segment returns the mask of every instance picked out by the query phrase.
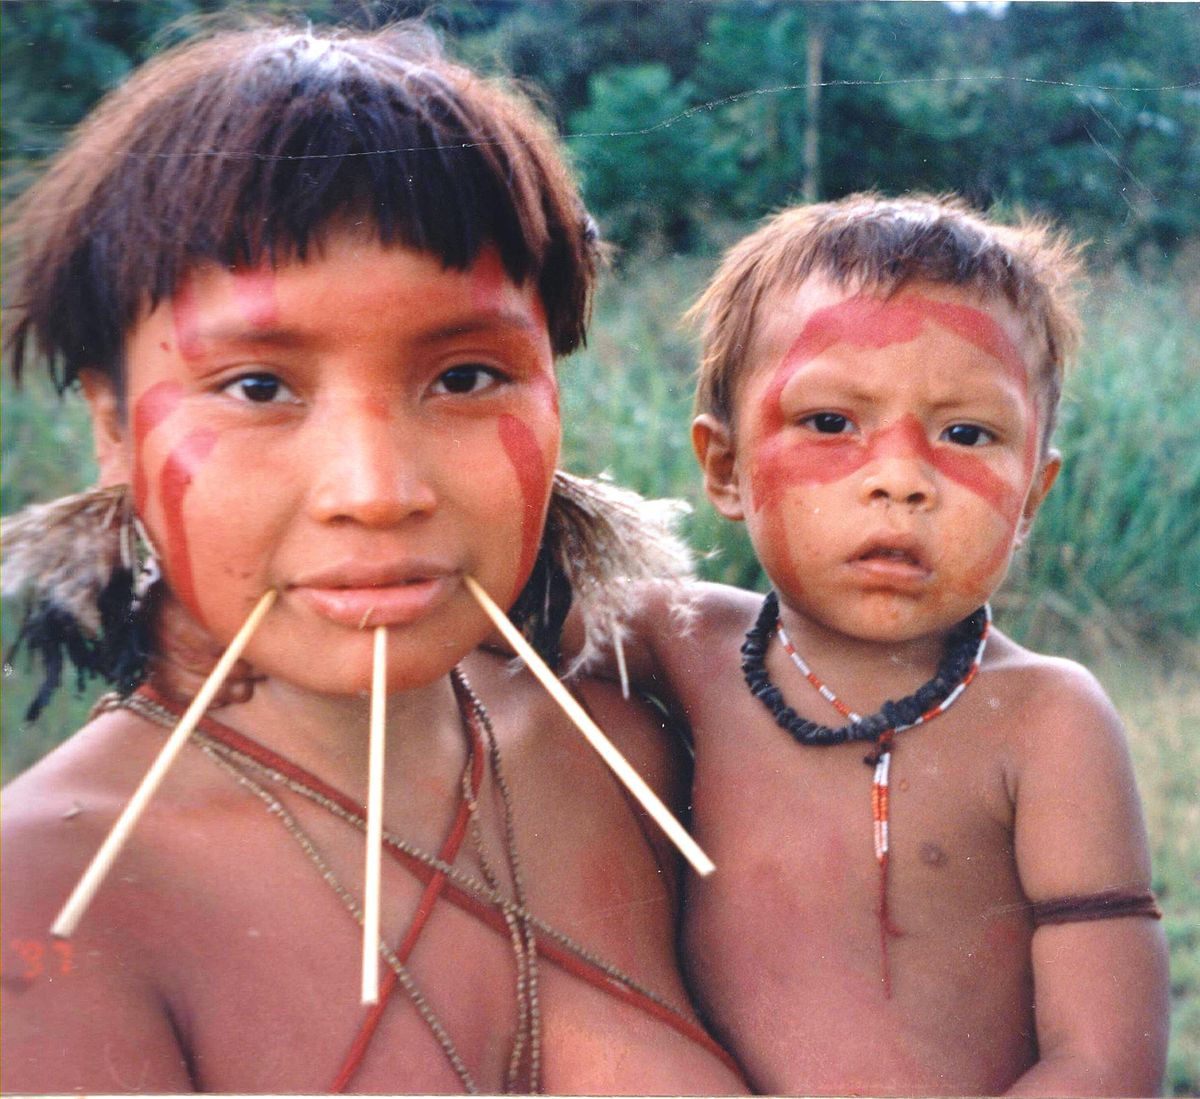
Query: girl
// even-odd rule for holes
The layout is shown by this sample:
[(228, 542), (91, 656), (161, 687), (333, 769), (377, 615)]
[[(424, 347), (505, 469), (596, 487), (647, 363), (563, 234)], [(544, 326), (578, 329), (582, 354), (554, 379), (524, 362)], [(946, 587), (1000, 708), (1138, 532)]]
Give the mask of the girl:
[[(51, 691), (64, 657), (118, 685), (89, 724), (5, 791), (6, 1088), (19, 1091), (426, 1092), (729, 1093), (744, 1085), (689, 1009), (674, 957), (675, 863), (601, 764), (532, 681), (478, 650), (489, 625), (464, 584), (473, 576), (549, 655), (572, 597), (602, 630), (620, 608), (599, 598), (609, 571), (672, 572), (675, 548), (630, 502), (555, 472), (560, 434), (553, 361), (581, 343), (595, 267), (595, 236), (549, 129), (520, 95), (444, 59), (424, 31), (402, 28), (356, 36), (265, 27), (217, 34), (158, 57), (108, 98), (22, 204), (15, 231), (21, 256), (13, 370), (40, 352), (61, 388), (80, 381), (92, 413), (102, 489), (33, 512), (5, 529), (6, 585), (32, 589), (24, 641), (47, 658)], [(277, 598), (247, 647), (237, 684), (174, 765), (71, 940), (46, 938), (55, 913), (180, 713), (179, 686), (228, 643), (266, 590)], [(377, 1009), (359, 1008), (355, 990), (372, 634), (387, 627), (387, 853), (381, 905), (389, 978)], [(680, 772), (652, 721), (606, 689), (586, 684), (582, 697), (651, 784), (678, 796)], [(660, 549), (641, 567), (629, 547)]]

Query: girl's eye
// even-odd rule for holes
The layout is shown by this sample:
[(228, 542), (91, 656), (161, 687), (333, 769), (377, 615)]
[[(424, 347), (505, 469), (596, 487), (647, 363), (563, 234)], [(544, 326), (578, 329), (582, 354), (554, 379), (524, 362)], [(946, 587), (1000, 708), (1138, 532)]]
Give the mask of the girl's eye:
[(992, 433), (981, 427), (971, 424), (956, 424), (947, 428), (942, 434), (942, 438), (959, 446), (970, 447), (982, 446), (994, 441), (995, 437)]
[(801, 421), (802, 425), (807, 426), (819, 433), (833, 435), (844, 434), (850, 432), (854, 426), (852, 421), (847, 417), (838, 413), (826, 412), (820, 412), (807, 417)]
[(451, 367), (438, 376), (433, 386), (433, 392), (440, 394), (462, 395), (484, 392), (503, 381), (503, 375), (496, 369), (478, 363), (468, 363)]
[(294, 393), (275, 375), (264, 372), (244, 375), (233, 380), (224, 387), (224, 391), (238, 400), (250, 403), (295, 403), (297, 399)]

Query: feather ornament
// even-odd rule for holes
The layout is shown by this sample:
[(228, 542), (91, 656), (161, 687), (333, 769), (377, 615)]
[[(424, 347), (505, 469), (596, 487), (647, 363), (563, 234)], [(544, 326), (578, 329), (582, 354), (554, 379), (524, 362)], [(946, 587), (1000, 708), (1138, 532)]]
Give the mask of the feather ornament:
[(98, 676), (128, 692), (142, 679), (149, 650), (145, 608), (136, 591), (151, 574), (138, 561), (149, 553), (139, 547), (126, 486), (92, 489), (43, 504), (34, 504), (0, 522), (0, 589), (5, 597), (23, 597), (26, 609), (18, 635), (9, 653), (9, 660), (22, 647), (43, 664), (44, 680), (28, 711), (27, 720), (35, 718), (58, 687), (67, 662), (75, 667), (78, 689), (82, 690), (88, 678)]
[(553, 668), (561, 665), (560, 634), (569, 609), (575, 604), (583, 622), (584, 643), (566, 671), (568, 675), (585, 668), (599, 652), (619, 647), (637, 603), (639, 582), (664, 581), (681, 585), (675, 604), (678, 614), (687, 615), (682, 583), (694, 575), (693, 555), (677, 532), (678, 521), (690, 509), (683, 500), (649, 499), (606, 480), (578, 477), (560, 470), (555, 473), (543, 543), (534, 572), (511, 613), (539, 653)]

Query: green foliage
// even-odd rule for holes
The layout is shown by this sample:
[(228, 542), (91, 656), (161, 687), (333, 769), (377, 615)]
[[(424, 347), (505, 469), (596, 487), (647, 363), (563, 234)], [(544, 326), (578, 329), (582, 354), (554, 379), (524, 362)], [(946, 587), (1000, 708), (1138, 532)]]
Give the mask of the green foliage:
[(675, 246), (687, 243), (692, 230), (704, 219), (703, 211), (735, 176), (735, 166), (727, 150), (714, 141), (714, 117), (706, 111), (688, 112), (694, 95), (688, 82), (674, 83), (667, 67), (658, 63), (608, 69), (589, 80), (590, 106), (571, 115), (572, 141), (589, 201), (604, 213), (604, 234), (618, 241), (646, 242), (664, 238)]
[(1200, 848), (1195, 841), (1200, 832), (1200, 804), (1196, 798), (1197, 778), (1200, 774), (1200, 740), (1194, 734), (1200, 723), (1200, 649), (1194, 643), (1177, 650), (1173, 668), (1145, 660), (1102, 659), (1094, 669), (1115, 700), (1127, 724), (1139, 789), (1145, 810), (1154, 871), (1153, 884), (1163, 910), (1171, 964), (1171, 1031), (1165, 1086), (1166, 1095), (1200, 1095)]
[(1034, 639), (1061, 634), (1063, 625), (1119, 638), (1132, 634), (1143, 637), (1200, 636), (1200, 600), (1196, 596), (1200, 565), (1200, 452), (1193, 427), (1200, 416), (1200, 363), (1194, 353), (1197, 318), (1180, 287), (1135, 282), (1118, 273), (1097, 286), (1085, 329), (1085, 346), (1079, 371), (1068, 379), (1056, 443), (1064, 457), (1063, 471), (1037, 519), (1029, 546), (1014, 568), (1011, 626)]

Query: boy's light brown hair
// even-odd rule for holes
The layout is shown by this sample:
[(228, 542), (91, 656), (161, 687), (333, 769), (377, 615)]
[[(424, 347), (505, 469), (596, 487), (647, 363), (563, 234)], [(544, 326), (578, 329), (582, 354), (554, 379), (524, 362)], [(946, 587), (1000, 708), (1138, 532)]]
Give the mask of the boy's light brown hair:
[(823, 276), (838, 286), (890, 297), (914, 280), (971, 288), (983, 298), (1003, 297), (1026, 323), (1042, 355), (1034, 366), (1047, 394), (1043, 446), (1052, 434), (1066, 364), (1077, 348), (1080, 326), (1075, 303), (1075, 287), (1082, 271), (1079, 249), (1041, 220), (1026, 220), (1012, 226), (993, 223), (954, 196), (914, 195), (894, 200), (869, 192), (826, 203), (790, 208), (778, 213), (728, 251), (709, 285), (688, 313), (688, 319), (702, 322), (702, 351), (695, 405), (696, 413), (709, 413), (735, 426), (735, 398), (762, 305), (773, 294), (796, 287), (812, 276)]

